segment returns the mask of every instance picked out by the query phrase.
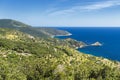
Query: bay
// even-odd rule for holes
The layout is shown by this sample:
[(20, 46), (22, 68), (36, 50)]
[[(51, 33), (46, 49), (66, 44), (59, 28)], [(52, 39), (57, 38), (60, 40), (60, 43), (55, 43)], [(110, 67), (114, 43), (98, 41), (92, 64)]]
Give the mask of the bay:
[(114, 27), (103, 27), (105, 28), (101, 27), (60, 27), (57, 29), (65, 30), (73, 34), (70, 36), (58, 36), (57, 38), (63, 39), (67, 38), (71, 38), (75, 39), (79, 41), (82, 41), (88, 44), (91, 44), (97, 42), (97, 41), (103, 44), (103, 46), (97, 47), (92, 47), (94, 46), (88, 47), (87, 47), (80, 49), (80, 48), (78, 49), (79, 51), (84, 53), (86, 54), (90, 54), (96, 56), (107, 58), (113, 60), (115, 60), (120, 61), (120, 28)]

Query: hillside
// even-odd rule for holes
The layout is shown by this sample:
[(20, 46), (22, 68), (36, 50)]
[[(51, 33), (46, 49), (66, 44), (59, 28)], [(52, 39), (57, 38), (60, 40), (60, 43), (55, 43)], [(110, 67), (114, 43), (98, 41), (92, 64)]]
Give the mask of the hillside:
[(22, 32), (29, 34), (33, 36), (40, 37), (45, 37), (43, 38), (50, 37), (57, 35), (68, 35), (69, 33), (69, 32), (61, 30), (59, 30), (52, 28), (39, 28), (33, 27), (29, 25), (15, 20), (9, 19), (0, 19), (0, 28), (10, 28), (21, 31)]
[[(85, 43), (68, 38), (69, 39), (62, 39), (52, 38), (49, 36), (57, 35), (57, 30), (59, 34), (64, 31), (53, 29), (47, 28), (33, 28), (29, 26), (30, 27), (12, 27), (6, 26), (8, 27), (0, 28), (0, 76), (0, 80), (119, 80), (120, 78), (120, 62), (108, 60), (108, 59), (97, 57), (79, 52), (74, 48), (87, 45)], [(36, 33), (37, 31), (37, 35), (36, 37)], [(10, 24), (8, 23), (7, 23), (5, 24)], [(43, 37), (46, 36), (46, 38)]]
[[(71, 43), (71, 39), (65, 40), (60, 40), (52, 38), (48, 38), (48, 39), (31, 36), (32, 35), (28, 34), (12, 29), (0, 28), (0, 74), (0, 79), (3, 80), (119, 80), (120, 78), (120, 63), (116, 61), (112, 61), (107, 59), (97, 57), (79, 52), (70, 46), (69, 40)], [(72, 40), (73, 42), (75, 41), (73, 40)]]
[(45, 27), (47, 28), (43, 27), (36, 27), (36, 29), (44, 33), (54, 37), (55, 36), (61, 36), (59, 35), (63, 36), (61, 35), (67, 36), (71, 35), (69, 32), (61, 30), (55, 29), (57, 28), (53, 28)]
[(31, 26), (18, 21), (10, 19), (0, 19), (0, 27), (6, 28), (10, 28), (21, 27), (31, 27)]

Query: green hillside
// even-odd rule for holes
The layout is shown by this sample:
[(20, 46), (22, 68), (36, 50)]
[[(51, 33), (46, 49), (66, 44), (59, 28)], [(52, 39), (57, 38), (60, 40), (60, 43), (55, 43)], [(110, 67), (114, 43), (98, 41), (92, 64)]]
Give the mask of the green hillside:
[[(41, 36), (39, 36), (39, 32), (37, 36), (36, 35), (36, 28), (34, 31), (34, 28), (30, 27), (8, 28), (9, 26), (6, 28), (0, 28), (0, 80), (120, 80), (120, 62), (109, 60), (101, 57), (97, 57), (79, 52), (80, 51), (75, 50), (76, 47), (78, 47), (86, 45), (85, 43), (72, 39), (68, 39), (62, 40), (54, 38), (48, 37), (51, 35), (47, 35), (44, 39), (43, 33), (45, 36), (46, 34), (40, 31), (40, 29), (37, 29), (38, 33), (39, 31), (41, 32)], [(49, 33), (51, 32), (49, 32), (43, 28), (41, 29)], [(28, 32), (27, 29), (29, 30), (30, 29), (32, 31)]]
[(59, 30), (52, 28), (39, 28), (33, 27), (29, 25), (15, 20), (9, 19), (0, 19), (0, 28), (10, 28), (18, 30), (25, 33), (29, 34), (33, 36), (40, 37), (45, 37), (43, 38), (50, 37), (57, 35), (68, 35), (69, 33), (67, 31)]
[(20, 27), (29, 27), (31, 26), (18, 21), (10, 19), (0, 19), (0, 27), (5, 27), (3, 28), (7, 27), (11, 28)]
[(35, 27), (36, 29), (42, 32), (51, 36), (56, 36), (65, 35), (63, 36), (67, 35), (65, 36), (71, 35), (69, 32), (61, 30), (59, 30), (55, 28), (43, 27)]
[[(56, 39), (55, 40), (51, 38), (49, 39), (40, 38), (31, 36), (31, 35), (15, 30), (11, 29), (0, 28), (0, 79), (3, 80), (119, 80), (120, 78), (120, 63), (115, 61), (108, 60), (108, 59), (101, 58), (79, 52), (78, 51), (74, 49), (69, 47), (69, 43), (66, 43), (66, 45), (58, 44), (62, 41)], [(56, 41), (56, 43), (53, 43), (53, 41)], [(65, 43), (64, 42), (64, 41), (61, 42)]]

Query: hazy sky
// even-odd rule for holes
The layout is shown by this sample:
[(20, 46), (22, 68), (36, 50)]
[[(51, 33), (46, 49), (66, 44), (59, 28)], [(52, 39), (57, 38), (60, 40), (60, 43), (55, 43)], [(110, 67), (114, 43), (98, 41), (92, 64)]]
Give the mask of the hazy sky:
[(6, 18), (18, 20), (32, 25), (35, 26), (92, 26), (120, 26), (120, 0), (0, 0), (0, 18)]

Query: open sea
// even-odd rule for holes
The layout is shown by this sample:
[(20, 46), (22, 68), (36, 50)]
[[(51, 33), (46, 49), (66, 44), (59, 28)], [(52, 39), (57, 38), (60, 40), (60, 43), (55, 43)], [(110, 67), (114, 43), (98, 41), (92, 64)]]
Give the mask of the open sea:
[(62, 36), (56, 37), (62, 39), (67, 38), (71, 38), (75, 39), (79, 41), (82, 41), (88, 44), (91, 44), (97, 42), (97, 41), (103, 44), (103, 45), (99, 47), (95, 47), (91, 46), (92, 47), (86, 47), (81, 49), (77, 49), (81, 52), (83, 52), (87, 54), (93, 54), (91, 55), (107, 58), (113, 60), (115, 60), (120, 61), (120, 28), (115, 27), (117, 28), (115, 28), (111, 27), (113, 28), (109, 27), (105, 28), (106, 27), (102, 28), (98, 27), (97, 28), (93, 27), (84, 27), (86, 28), (82, 27), (61, 27), (57, 29), (65, 30), (73, 34), (70, 36)]

